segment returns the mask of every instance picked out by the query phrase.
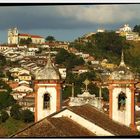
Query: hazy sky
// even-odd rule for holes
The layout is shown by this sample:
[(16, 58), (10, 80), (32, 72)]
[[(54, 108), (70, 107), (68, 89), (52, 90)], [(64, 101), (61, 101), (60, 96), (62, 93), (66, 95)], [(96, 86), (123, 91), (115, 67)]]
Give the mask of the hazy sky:
[(79, 36), (86, 34), (84, 33), (92, 32), (96, 31), (99, 28), (104, 28), (108, 30), (115, 30), (117, 29), (124, 24), (127, 23), (132, 27), (137, 24), (140, 24), (140, 4), (123, 4), (115, 5), (117, 4), (114, 4), (110, 5), (71, 5), (43, 6), (1, 6), (0, 9), (0, 43), (8, 42), (7, 41), (7, 32), (9, 28), (17, 27), (20, 33), (27, 33), (40, 35), (44, 37), (51, 35), (55, 37), (56, 39), (61, 40), (66, 40), (71, 41)]

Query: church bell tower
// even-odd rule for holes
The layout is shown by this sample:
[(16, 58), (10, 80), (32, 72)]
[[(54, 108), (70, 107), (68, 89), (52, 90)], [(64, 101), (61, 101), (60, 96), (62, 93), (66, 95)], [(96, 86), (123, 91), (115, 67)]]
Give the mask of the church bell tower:
[(51, 59), (50, 54), (49, 52), (48, 60), (46, 66), (36, 74), (35, 85), (35, 122), (36, 122), (55, 112), (60, 110), (61, 108), (61, 89), (60, 80), (60, 76), (58, 72), (54, 67), (51, 62)]
[(135, 130), (136, 129), (135, 124), (135, 94), (134, 89), (135, 89), (134, 85), (135, 81), (135, 77), (134, 75), (125, 64), (124, 61), (124, 57), (123, 52), (122, 50), (121, 60), (120, 64), (116, 70), (110, 75), (109, 82), (109, 117), (115, 121), (116, 121), (131, 128), (133, 130)]

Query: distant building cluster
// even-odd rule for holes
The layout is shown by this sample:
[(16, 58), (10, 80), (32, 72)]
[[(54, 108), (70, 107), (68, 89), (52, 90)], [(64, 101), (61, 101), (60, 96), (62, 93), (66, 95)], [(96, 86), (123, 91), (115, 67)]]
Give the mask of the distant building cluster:
[(121, 36), (127, 37), (126, 38), (126, 40), (129, 40), (140, 41), (140, 38), (139, 33), (135, 32), (133, 32), (131, 27), (127, 24), (126, 23), (123, 27), (119, 28), (120, 29), (115, 32), (117, 33)]
[[(140, 41), (140, 38), (139, 33), (135, 32), (133, 32), (132, 28), (128, 25), (130, 24), (126, 24), (124, 25), (117, 30), (115, 32), (121, 36), (125, 37), (126, 39), (127, 40)], [(97, 33), (102, 33), (108, 31), (104, 29), (99, 29), (101, 28), (97, 29), (97, 31), (95, 32), (93, 32), (86, 34), (80, 39), (78, 40), (84, 42), (88, 42), (88, 38), (89, 38)]]
[(18, 29), (16, 28), (12, 28), (14, 29), (9, 29), (8, 32), (8, 44), (20, 44), (18, 43), (22, 40), (20, 39), (26, 39), (31, 38), (32, 42), (32, 43), (39, 44), (45, 43), (45, 38), (41, 37), (42, 36), (27, 34), (23, 33), (19, 33)]

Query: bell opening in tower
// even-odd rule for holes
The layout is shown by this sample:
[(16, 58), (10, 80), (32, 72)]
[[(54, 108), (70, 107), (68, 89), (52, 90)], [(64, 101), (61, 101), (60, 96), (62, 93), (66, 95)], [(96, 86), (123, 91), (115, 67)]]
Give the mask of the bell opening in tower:
[(50, 96), (47, 92), (47, 94), (44, 94), (43, 99), (43, 109), (49, 109), (50, 107)]
[(126, 106), (126, 97), (125, 93), (121, 91), (119, 95), (118, 96), (118, 110), (123, 111), (125, 110)]

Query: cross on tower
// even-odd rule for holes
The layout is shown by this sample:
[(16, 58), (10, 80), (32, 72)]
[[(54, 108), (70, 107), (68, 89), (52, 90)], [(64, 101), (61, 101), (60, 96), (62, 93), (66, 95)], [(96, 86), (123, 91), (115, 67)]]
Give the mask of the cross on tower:
[(87, 87), (90, 83), (91, 82), (87, 79), (82, 83), (84, 83), (86, 87), (86, 92), (87, 90), (88, 92)]

